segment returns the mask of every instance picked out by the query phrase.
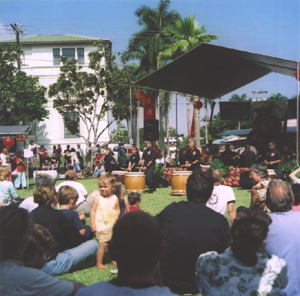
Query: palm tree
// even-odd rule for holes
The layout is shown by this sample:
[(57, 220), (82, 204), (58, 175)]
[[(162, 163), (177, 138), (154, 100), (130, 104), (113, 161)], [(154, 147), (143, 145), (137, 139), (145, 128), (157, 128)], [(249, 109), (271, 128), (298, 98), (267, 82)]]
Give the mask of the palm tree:
[[(136, 59), (140, 60), (140, 65), (141, 69), (147, 68), (149, 72), (160, 67), (161, 61), (157, 60), (158, 55), (161, 53), (165, 45), (171, 42), (166, 33), (167, 29), (175, 25), (176, 21), (180, 18), (179, 14), (174, 10), (169, 11), (170, 4), (170, 0), (160, 0), (160, 1), (156, 9), (151, 8), (145, 5), (136, 10), (135, 14), (138, 18), (138, 24), (143, 27), (141, 31), (135, 33), (129, 41), (129, 45), (123, 53), (122, 56), (123, 61)], [(164, 141), (163, 130), (164, 132), (163, 122), (163, 99), (160, 91), (160, 137), (163, 145)], [(164, 152), (164, 148), (162, 144), (162, 152)], [(157, 93), (153, 96), (157, 96)]]
[[(169, 28), (165, 31), (174, 43), (164, 45), (165, 49), (159, 56), (159, 60), (165, 60), (174, 59), (183, 54), (187, 52), (193, 48), (204, 42), (209, 42), (217, 39), (217, 35), (211, 34), (206, 34), (206, 30), (205, 26), (199, 27), (195, 19), (195, 15), (189, 16), (183, 19), (179, 19), (176, 23), (174, 28)], [(189, 97), (187, 94), (186, 98), (187, 104), (187, 108), (188, 130), (189, 132), (190, 121), (189, 123), (190, 114), (189, 101)], [(200, 142), (200, 132), (195, 134), (197, 142)]]
[(271, 93), (271, 96), (267, 99), (270, 100), (287, 100), (289, 99), (285, 96), (284, 96), (280, 93), (274, 94), (276, 93)]

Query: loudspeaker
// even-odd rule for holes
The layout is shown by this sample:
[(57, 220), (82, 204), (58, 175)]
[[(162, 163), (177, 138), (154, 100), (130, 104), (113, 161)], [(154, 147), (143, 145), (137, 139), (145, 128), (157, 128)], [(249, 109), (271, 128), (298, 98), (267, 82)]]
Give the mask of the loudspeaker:
[(145, 120), (144, 123), (144, 140), (147, 141), (155, 141), (159, 139), (159, 135), (158, 120)]
[(252, 179), (250, 177), (249, 179), (250, 173), (251, 172), (242, 172), (240, 176), (240, 183), (239, 181), (240, 186), (244, 189), (251, 189), (253, 185)]

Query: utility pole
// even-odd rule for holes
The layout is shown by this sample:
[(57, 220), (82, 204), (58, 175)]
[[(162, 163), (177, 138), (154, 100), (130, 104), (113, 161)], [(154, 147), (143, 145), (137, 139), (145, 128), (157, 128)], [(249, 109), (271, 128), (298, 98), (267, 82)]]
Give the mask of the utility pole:
[(258, 101), (260, 101), (261, 100), (260, 95), (260, 94), (265, 93), (266, 94), (269, 92), (265, 90), (264, 91), (262, 90), (259, 91), (253, 91), (251, 92), (255, 95), (257, 92), (258, 96), (257, 102)]
[[(20, 44), (19, 42), (19, 38), (20, 32), (22, 35), (26, 35), (25, 34), (26, 29), (23, 29), (23, 27), (24, 25), (17, 23), (14, 24), (10, 24), (10, 25), (14, 31), (16, 37), (16, 41), (18, 48)], [(21, 67), (21, 63), (19, 58), (18, 65), (18, 69), (20, 72)]]

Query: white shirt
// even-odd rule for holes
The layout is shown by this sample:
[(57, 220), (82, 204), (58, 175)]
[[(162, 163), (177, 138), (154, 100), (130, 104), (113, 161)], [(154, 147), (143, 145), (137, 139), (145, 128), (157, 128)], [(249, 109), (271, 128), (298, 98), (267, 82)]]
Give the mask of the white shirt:
[(164, 160), (162, 157), (161, 159), (157, 158), (156, 161), (157, 164), (164, 164)]
[(170, 155), (171, 159), (175, 159), (176, 157), (176, 152), (177, 148), (174, 146), (175, 147), (171, 147), (173, 146), (169, 147)]
[(72, 294), (74, 286), (71, 282), (65, 281), (49, 275), (40, 270), (24, 266), (23, 262), (12, 260), (5, 260), (0, 263), (0, 295), (29, 296), (42, 296), (67, 296)]
[(0, 155), (0, 159), (2, 163), (0, 164), (3, 166), (8, 166), (7, 160), (8, 156), (2, 153)]
[(27, 198), (22, 202), (20, 203), (19, 208), (21, 208), (25, 209), (29, 212), (33, 211), (34, 209), (38, 207), (38, 204), (34, 202), (33, 196)]
[(223, 185), (217, 185), (216, 187), (215, 185), (211, 196), (206, 205), (208, 207), (215, 211), (221, 213), (219, 214), (225, 215), (227, 204), (231, 202), (235, 202), (235, 196), (233, 191), (231, 187)]
[(81, 157), (84, 156), (84, 152), (82, 148), (78, 148), (77, 147), (76, 152), (79, 152)]
[(60, 184), (56, 186), (56, 192), (63, 186), (70, 186), (74, 188), (78, 193), (78, 197), (79, 195), (76, 205), (77, 205), (84, 201), (85, 199), (84, 195), (87, 195), (87, 192), (85, 188), (82, 184), (77, 182), (78, 181), (71, 181), (67, 180), (69, 181), (65, 181)]

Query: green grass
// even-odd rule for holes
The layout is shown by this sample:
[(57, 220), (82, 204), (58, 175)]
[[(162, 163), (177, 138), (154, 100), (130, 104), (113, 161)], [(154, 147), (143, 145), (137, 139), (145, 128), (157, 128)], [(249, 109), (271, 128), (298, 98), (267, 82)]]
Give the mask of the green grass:
[[(152, 215), (155, 215), (159, 213), (168, 205), (173, 202), (178, 202), (182, 200), (186, 200), (186, 196), (170, 196), (171, 191), (171, 187), (166, 188), (160, 188), (152, 194), (143, 194), (140, 208)], [(60, 276), (59, 278), (80, 282), (86, 285), (90, 285), (96, 282), (101, 281), (107, 281), (112, 279), (117, 276), (111, 274), (109, 270), (99, 270), (94, 267), (78, 271)], [(241, 205), (249, 207), (250, 203), (251, 190), (244, 190), (238, 187), (232, 187), (236, 198), (235, 209)], [(79, 180), (78, 182), (82, 183), (85, 187), (89, 193), (90, 193), (98, 188), (97, 181), (99, 180), (93, 179), (87, 179), (85, 180)], [(32, 193), (35, 188), (34, 180), (30, 178), (30, 190), (19, 190), (17, 191), (20, 196), (32, 196)], [(111, 264), (107, 253), (106, 251), (104, 258), (104, 263), (111, 269), (116, 269), (116, 267)], [(64, 181), (59, 180), (56, 185)], [(230, 223), (228, 216), (226, 216), (229, 222)], [(86, 221), (89, 223), (89, 220)]]

